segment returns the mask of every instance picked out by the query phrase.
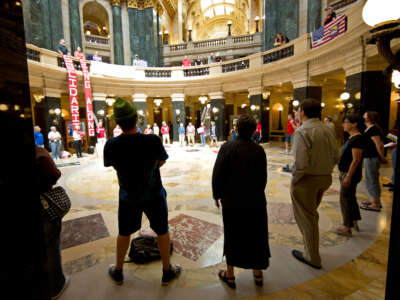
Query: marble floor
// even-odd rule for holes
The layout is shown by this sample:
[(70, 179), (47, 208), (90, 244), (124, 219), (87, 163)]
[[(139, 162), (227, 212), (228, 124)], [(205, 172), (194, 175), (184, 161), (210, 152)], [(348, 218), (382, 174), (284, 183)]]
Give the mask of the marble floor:
[[(292, 163), (293, 156), (285, 155), (281, 144), (265, 144), (268, 161), (268, 182), (266, 190), (269, 220), (269, 236), (272, 255), (270, 267), (264, 272), (265, 282), (261, 288), (254, 285), (251, 271), (236, 269), (237, 290), (232, 291), (220, 282), (217, 275), (218, 270), (225, 266), (222, 254), (223, 234), (221, 211), (214, 206), (211, 190), (211, 173), (218, 149), (198, 146), (187, 148), (172, 145), (165, 147), (170, 157), (161, 170), (163, 182), (168, 194), (170, 232), (175, 247), (171, 262), (181, 264), (184, 269), (181, 277), (168, 287), (161, 287), (161, 261), (145, 265), (126, 264), (124, 268), (125, 280), (122, 286), (115, 285), (107, 276), (108, 265), (114, 262), (115, 252), (115, 238), (117, 234), (118, 184), (115, 172), (112, 168), (104, 168), (100, 159), (93, 156), (87, 156), (79, 160), (73, 158), (59, 163), (63, 175), (58, 183), (67, 189), (72, 201), (71, 211), (64, 217), (61, 241), (64, 272), (71, 277), (71, 284), (60, 299), (185, 299), (312, 299), (383, 299), (386, 273), (392, 194), (384, 188), (382, 195), (384, 208), (381, 213), (362, 211), (361, 231), (350, 239), (336, 235), (332, 230), (341, 224), (338, 174), (335, 169), (333, 184), (325, 195), (319, 209), (320, 217), (320, 241), (323, 268), (319, 270), (312, 269), (296, 261), (290, 254), (293, 248), (303, 249), (302, 238), (294, 219), (289, 193), (290, 175), (282, 171), (282, 167)], [(381, 182), (389, 182), (391, 173), (390, 164), (381, 168)], [(368, 200), (364, 182), (361, 182), (357, 192), (359, 201)], [(149, 231), (148, 220), (143, 217), (142, 234)]]

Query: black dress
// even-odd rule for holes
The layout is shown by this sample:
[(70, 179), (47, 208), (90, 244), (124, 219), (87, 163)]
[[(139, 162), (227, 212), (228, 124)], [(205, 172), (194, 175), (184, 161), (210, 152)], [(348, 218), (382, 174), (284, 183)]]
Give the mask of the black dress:
[(248, 269), (266, 269), (269, 265), (270, 252), (268, 240), (268, 223), (265, 192), (264, 192), (267, 180), (267, 165), (266, 154), (262, 147), (249, 140), (244, 140), (239, 137), (235, 141), (227, 142), (220, 149), (214, 168), (212, 181), (213, 195), (214, 199), (221, 199), (224, 228), (224, 253), (228, 265)]

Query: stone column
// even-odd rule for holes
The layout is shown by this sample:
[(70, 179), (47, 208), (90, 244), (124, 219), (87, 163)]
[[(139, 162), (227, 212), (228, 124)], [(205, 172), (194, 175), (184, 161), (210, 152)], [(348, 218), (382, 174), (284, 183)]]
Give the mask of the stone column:
[(377, 111), (379, 114), (382, 128), (385, 133), (388, 131), (390, 111), (391, 80), (389, 76), (385, 76), (382, 71), (366, 71), (353, 74), (346, 72), (346, 90), (350, 95), (350, 100), (344, 101), (345, 109), (345, 113), (349, 113), (354, 112), (362, 114), (367, 111)]
[(147, 105), (146, 101), (148, 95), (144, 94), (135, 93), (132, 97), (134, 106), (135, 106), (137, 110), (138, 118), (137, 127), (141, 129), (141, 130), (143, 134), (147, 124)]
[(307, 12), (308, 10), (307, 16), (308, 14), (307, 21), (307, 32), (312, 32), (321, 27), (321, 17), (322, 5), (321, 0), (308, 0), (308, 7)]
[(366, 111), (377, 111), (380, 116), (381, 125), (385, 133), (387, 132), (389, 124), (390, 106), (391, 78), (389, 76), (385, 76), (382, 71), (386, 64), (383, 60), (372, 63), (367, 63), (365, 55), (365, 47), (360, 41), (359, 44), (354, 45), (347, 53), (345, 59), (345, 64), (344, 68), (346, 75), (346, 90), (350, 95), (350, 99), (342, 103), (345, 105), (344, 114), (353, 112), (362, 114)]
[(220, 141), (224, 140), (226, 132), (225, 134), (224, 130), (225, 124), (224, 103), (224, 93), (222, 92), (211, 92), (213, 93), (209, 93), (210, 101), (210, 107), (211, 121), (214, 121), (216, 125), (216, 133), (219, 141)]
[(178, 126), (179, 128), (180, 123), (183, 123), (185, 127), (185, 107), (184, 103), (185, 95), (183, 94), (177, 93), (171, 95), (172, 101), (172, 105), (173, 125), (173, 141), (175, 142), (179, 141)]
[(72, 56), (74, 52), (76, 50), (78, 46), (82, 48), (81, 22), (80, 18), (79, 7), (79, 0), (69, 0), (69, 8), (70, 30), (70, 35), (71, 43), (70, 48)]
[(125, 41), (123, 44), (124, 60), (124, 64), (127, 65), (132, 65), (131, 56), (130, 42), (129, 44), (130, 39), (129, 26), (129, 22), (128, 11), (126, 2), (122, 2), (124, 3), (121, 3), (121, 17), (122, 25), (123, 41)]
[(177, 14), (178, 22), (178, 39), (179, 43), (182, 43), (183, 41), (183, 33), (182, 29), (183, 17), (183, 0), (178, 0)]
[(299, 0), (288, 0), (284, 1), (280, 0), (264, 0), (264, 4), (265, 16), (263, 32), (264, 38), (263, 49), (266, 50), (273, 48), (274, 41), (276, 37), (276, 34), (280, 32), (291, 40), (293, 40), (298, 37), (299, 31)]
[(263, 88), (260, 86), (257, 87), (249, 88), (250, 104), (251, 115), (258, 119), (259, 119), (260, 123), (262, 127), (262, 141), (265, 142), (269, 141), (269, 111), (267, 108), (269, 105), (269, 98), (264, 100), (262, 94)]
[(48, 141), (48, 134), (52, 126), (56, 126), (57, 130), (63, 136), (64, 142), (66, 137), (61, 114), (61, 91), (56, 89), (46, 88), (44, 92), (45, 92), (45, 98), (40, 103), (36, 104), (43, 109), (40, 110), (44, 113), (43, 117), (38, 119), (45, 122), (36, 124), (39, 125), (44, 138), (44, 142), (46, 146), (49, 146)]
[(151, 6), (143, 6), (149, 3), (153, 6), (153, 2), (148, 2), (128, 1), (129, 30), (130, 34), (131, 62), (136, 54), (140, 57), (139, 58), (147, 61), (150, 67), (156, 66), (159, 60), (158, 56), (157, 45), (158, 34), (157, 31), (157, 20), (158, 16), (156, 10)]
[(113, 0), (111, 3), (112, 7), (113, 17), (113, 28), (114, 50), (114, 64), (124, 65), (124, 55), (122, 26), (121, 11), (121, 0)]

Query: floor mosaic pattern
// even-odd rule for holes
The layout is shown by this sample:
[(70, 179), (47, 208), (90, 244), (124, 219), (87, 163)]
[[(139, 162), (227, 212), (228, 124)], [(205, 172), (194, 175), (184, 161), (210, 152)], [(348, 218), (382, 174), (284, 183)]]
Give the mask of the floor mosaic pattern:
[[(361, 232), (349, 239), (331, 232), (342, 223), (339, 202), (339, 183), (337, 170), (333, 175), (333, 184), (325, 194), (319, 209), (320, 219), (320, 241), (323, 269), (316, 272), (292, 259), (290, 252), (293, 248), (302, 249), (303, 241), (294, 218), (289, 191), (291, 175), (281, 169), (293, 161), (292, 155), (285, 155), (281, 144), (265, 145), (268, 163), (268, 182), (266, 190), (269, 225), (269, 240), (272, 253), (271, 266), (264, 273), (266, 284), (260, 290), (254, 287), (251, 272), (237, 269), (236, 274), (238, 288), (235, 293), (227, 289), (218, 279), (218, 270), (225, 267), (223, 259), (223, 228), (221, 212), (215, 207), (211, 189), (211, 173), (218, 151), (214, 148), (203, 147), (183, 148), (174, 145), (165, 147), (170, 157), (161, 170), (162, 180), (168, 194), (169, 220), (171, 238), (174, 244), (173, 263), (180, 263), (184, 268), (182, 275), (167, 291), (160, 288), (161, 272), (161, 262), (144, 265), (126, 264), (125, 269), (126, 282), (118, 291), (106, 275), (107, 264), (114, 262), (116, 248), (118, 201), (118, 183), (115, 171), (111, 168), (103, 168), (101, 159), (89, 156), (80, 160), (80, 165), (73, 165), (74, 161), (63, 162), (61, 169), (63, 175), (59, 183), (66, 189), (72, 200), (72, 208), (63, 221), (62, 239), (64, 271), (72, 277), (72, 285), (60, 299), (109, 299), (111, 293), (120, 299), (140, 298), (155, 299), (203, 299), (207, 297), (214, 299), (242, 299), (254, 297), (253, 299), (341, 299), (355, 292), (361, 294), (363, 285), (342, 274), (355, 268), (362, 268), (364, 279), (374, 277), (375, 273), (368, 271), (366, 266), (381, 270), (387, 245), (384, 237), (389, 225), (388, 218), (391, 194), (383, 190), (383, 200), (387, 202), (381, 214), (362, 211)], [(357, 196), (359, 201), (369, 200), (363, 181), (358, 187)], [(328, 284), (331, 274), (347, 289), (335, 290)], [(381, 170), (383, 183), (389, 181), (390, 165)], [(92, 288), (88, 278), (101, 281), (100, 291)], [(149, 230), (148, 220), (143, 216), (142, 228)], [(362, 299), (356, 296), (347, 299)], [(332, 298), (327, 297), (331, 291)], [(347, 278), (347, 282), (340, 277)]]

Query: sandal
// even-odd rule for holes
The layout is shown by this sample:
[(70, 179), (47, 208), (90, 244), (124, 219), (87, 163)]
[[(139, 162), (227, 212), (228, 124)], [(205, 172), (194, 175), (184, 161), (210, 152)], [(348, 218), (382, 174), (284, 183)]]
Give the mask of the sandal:
[(352, 233), (351, 230), (345, 231), (341, 229), (343, 228), (336, 228), (338, 229), (334, 230), (334, 234), (335, 233), (342, 236), (348, 237), (352, 237)]
[(381, 204), (379, 208), (371, 206), (374, 204), (370, 204), (368, 205), (363, 205), (359, 208), (366, 210), (378, 212), (380, 212), (382, 207)]
[(360, 232), (360, 229), (357, 222), (352, 223), (354, 224), (354, 229), (358, 232)]
[(230, 288), (235, 289), (236, 287), (236, 283), (234, 282), (235, 278), (234, 276), (232, 277), (227, 277), (227, 271), (225, 270), (220, 270), (218, 273), (219, 278), (229, 286)]
[[(369, 201), (365, 201), (361, 203), (361, 206), (369, 206), (373, 204), (373, 202)], [(382, 208), (382, 205), (379, 205), (380, 208)]]
[(254, 271), (253, 272), (254, 281), (256, 285), (257, 286), (263, 286), (263, 275), (261, 272), (262, 275), (256, 275)]

